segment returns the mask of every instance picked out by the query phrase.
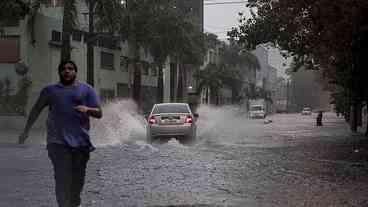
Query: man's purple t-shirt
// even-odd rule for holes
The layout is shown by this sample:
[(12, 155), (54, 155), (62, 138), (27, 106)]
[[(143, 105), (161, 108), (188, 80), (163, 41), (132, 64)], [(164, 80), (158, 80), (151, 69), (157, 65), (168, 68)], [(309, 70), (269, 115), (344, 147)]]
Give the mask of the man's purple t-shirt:
[(49, 112), (47, 122), (47, 144), (61, 144), (76, 148), (85, 148), (92, 151), (94, 148), (90, 140), (89, 132), (90, 126), (89, 115), (77, 111), (74, 107), (80, 105), (84, 105), (90, 107), (99, 107), (99, 100), (93, 88), (87, 84), (79, 82), (77, 82), (71, 86), (65, 86), (60, 83), (47, 86), (41, 92), (40, 96), (44, 96), (46, 98), (49, 108)]

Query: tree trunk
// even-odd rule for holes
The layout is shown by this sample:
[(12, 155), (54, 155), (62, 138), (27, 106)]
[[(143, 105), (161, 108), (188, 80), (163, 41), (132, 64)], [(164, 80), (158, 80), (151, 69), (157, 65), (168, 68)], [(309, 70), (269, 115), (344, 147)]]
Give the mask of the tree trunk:
[(358, 126), (358, 104), (355, 100), (351, 108), (351, 114), (350, 123), (350, 127), (352, 132), (357, 132)]
[(177, 102), (183, 102), (183, 90), (184, 86), (183, 88), (184, 82), (184, 74), (182, 74), (186, 71), (184, 71), (184, 67), (183, 66), (181, 67), (180, 68), (178, 72), (178, 78), (177, 95)]
[(70, 8), (72, 8), (74, 3), (74, 1), (64, 1), (63, 15), (62, 30), (62, 42), (61, 55), (61, 59), (62, 61), (71, 59), (71, 53), (70, 36), (72, 32), (73, 26), (73, 17), (70, 11)]
[[(129, 59), (130, 57), (128, 70), (130, 78), (131, 76), (133, 80), (133, 84), (131, 90), (130, 89), (130, 94), (134, 101), (140, 106), (140, 101), (141, 81), (141, 71), (137, 64), (139, 57), (138, 48), (134, 38), (130, 38), (130, 40), (128, 40), (129, 52)], [(130, 81), (129, 79), (129, 83), (130, 85)]]
[(157, 86), (157, 100), (155, 100), (159, 103), (162, 103), (163, 101), (163, 68), (162, 64), (160, 64), (158, 69)]
[[(140, 95), (141, 87), (141, 72), (140, 68), (137, 67), (137, 60), (138, 62), (140, 58), (139, 51), (139, 47), (137, 41), (136, 36), (137, 35), (132, 32), (128, 33), (128, 38), (129, 56), (131, 59), (132, 64), (132, 68), (133, 69), (128, 72), (133, 72), (133, 83), (132, 96), (133, 100), (137, 103), (138, 107), (139, 109), (141, 105)], [(134, 19), (131, 14), (132, 4), (128, 1), (126, 1), (127, 7), (129, 14), (128, 13), (129, 23), (129, 31), (135, 31), (135, 23)]]
[[(87, 39), (87, 83), (92, 86), (94, 86), (94, 42), (96, 41), (89, 41)], [(95, 1), (89, 1), (89, 28), (88, 39), (94, 38), (94, 13)]]
[(134, 73), (133, 86), (133, 99), (137, 104), (139, 108), (141, 105), (140, 93), (141, 91), (141, 68), (139, 67), (137, 67), (137, 63), (138, 62), (134, 61), (133, 66), (133, 71), (134, 69), (133, 75)]
[[(368, 114), (365, 114), (366, 118), (366, 125), (365, 136), (368, 137)], [(368, 102), (367, 101), (367, 103), (368, 103)]]
[(175, 72), (176, 72), (175, 76), (174, 89), (173, 87), (174, 95), (173, 100), (174, 102), (178, 102), (178, 92), (179, 84), (179, 80), (180, 66), (179, 61), (177, 58), (176, 64), (176, 68)]
[(366, 124), (365, 136), (368, 137), (368, 97), (366, 100), (366, 105), (365, 114), (364, 112)]

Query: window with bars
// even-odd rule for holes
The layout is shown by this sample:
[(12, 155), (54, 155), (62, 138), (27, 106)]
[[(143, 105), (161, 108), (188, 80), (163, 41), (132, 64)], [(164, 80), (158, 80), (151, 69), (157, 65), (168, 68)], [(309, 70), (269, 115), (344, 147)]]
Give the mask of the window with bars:
[(106, 52), (101, 52), (100, 57), (101, 55), (101, 68), (103, 69), (114, 70), (114, 54)]
[(53, 30), (52, 29), (51, 36), (51, 40), (57, 42), (61, 42), (61, 32)]
[(149, 63), (145, 62), (143, 62), (139, 65), (141, 65), (142, 71), (142, 75), (144, 75), (148, 76), (149, 74)]
[(151, 76), (157, 76), (158, 72), (158, 67), (154, 66), (155, 67), (151, 67)]
[(76, 41), (80, 42), (82, 39), (82, 32), (80, 31), (73, 31), (72, 35), (72, 39), (75, 41)]

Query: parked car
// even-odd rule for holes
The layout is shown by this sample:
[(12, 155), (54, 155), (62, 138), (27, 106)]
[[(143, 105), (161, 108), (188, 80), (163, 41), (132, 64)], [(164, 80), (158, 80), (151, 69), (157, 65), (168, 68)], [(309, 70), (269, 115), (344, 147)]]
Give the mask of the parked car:
[(157, 139), (162, 138), (171, 138), (173, 137), (177, 139), (181, 142), (187, 142), (194, 141), (196, 137), (196, 128), (197, 130), (196, 121), (199, 115), (192, 112), (188, 104), (186, 103), (163, 103), (159, 104), (155, 104), (147, 118), (146, 132), (147, 140), (150, 143)]
[(301, 113), (301, 115), (311, 115), (312, 113), (312, 111), (310, 107), (307, 107), (303, 108), (303, 109)]

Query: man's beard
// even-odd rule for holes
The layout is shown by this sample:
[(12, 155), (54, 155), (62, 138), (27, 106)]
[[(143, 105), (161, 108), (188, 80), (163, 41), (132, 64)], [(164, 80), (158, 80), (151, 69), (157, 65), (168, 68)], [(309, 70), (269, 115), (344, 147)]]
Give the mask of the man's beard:
[(59, 76), (60, 82), (64, 85), (68, 85), (66, 86), (71, 85), (75, 82), (76, 77), (75, 75), (72, 79), (68, 80), (65, 80), (60, 73)]

